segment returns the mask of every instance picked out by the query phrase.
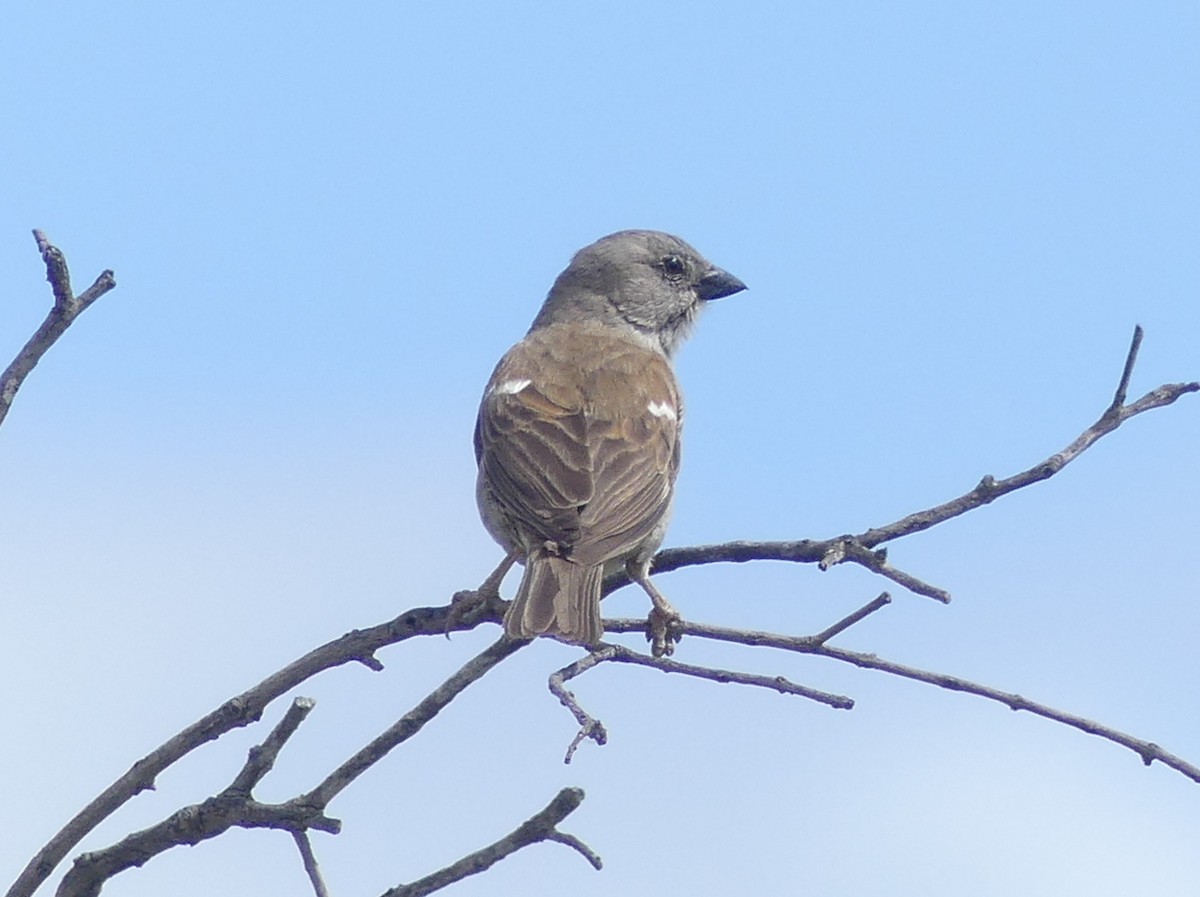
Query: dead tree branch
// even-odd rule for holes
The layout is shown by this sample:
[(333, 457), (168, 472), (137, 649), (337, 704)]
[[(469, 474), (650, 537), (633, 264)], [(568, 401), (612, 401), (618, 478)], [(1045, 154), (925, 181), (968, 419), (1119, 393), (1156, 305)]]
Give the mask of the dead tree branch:
[[(821, 633), (811, 636), (787, 636), (769, 632), (737, 629), (682, 621), (678, 625), (680, 633), (710, 640), (783, 650), (795, 653), (824, 657), (866, 669), (871, 669), (950, 690), (970, 694), (1003, 704), (1013, 710), (1022, 710), (1102, 738), (1137, 753), (1146, 765), (1158, 761), (1200, 784), (1200, 768), (1155, 744), (1078, 715), (1056, 709), (1019, 695), (946, 674), (924, 670), (881, 658), (874, 654), (854, 651), (825, 644), (828, 638), (845, 630), (844, 621), (857, 622), (865, 617), (869, 608), (877, 609), (885, 604), (876, 599), (863, 608)], [(604, 621), (606, 632), (642, 632), (645, 626), (645, 620), (626, 618)]]
[(1114, 399), (1097, 420), (1064, 449), (1026, 470), (1001, 480), (986, 475), (975, 488), (953, 500), (923, 511), (917, 512), (886, 526), (869, 530), (856, 537), (857, 541), (868, 548), (924, 530), (991, 502), (1000, 497), (1055, 475), (1102, 437), (1114, 431), (1127, 420), (1143, 412), (1169, 405), (1185, 394), (1200, 391), (1200, 382), (1165, 384), (1149, 392), (1130, 405), (1123, 402), (1142, 339), (1142, 329), (1139, 324), (1135, 331)]
[[(1000, 480), (986, 474), (974, 488), (952, 500), (911, 514), (886, 525), (871, 528), (861, 533), (822, 540), (751, 542), (742, 541), (664, 550), (655, 555), (653, 571), (665, 572), (690, 566), (719, 562), (745, 562), (755, 560), (773, 560), (819, 564), (823, 569), (849, 560), (891, 579), (912, 592), (948, 602), (950, 594), (890, 566), (881, 544), (922, 531), (990, 503), (1000, 497), (1053, 476), (1100, 439), (1137, 414), (1170, 405), (1185, 394), (1200, 391), (1200, 381), (1163, 384), (1129, 405), (1124, 400), (1142, 340), (1142, 327), (1137, 326), (1126, 358), (1114, 399), (1097, 420), (1065, 448), (1026, 470)], [(605, 594), (628, 584), (628, 577), (622, 572), (605, 579)]]
[[(95, 894), (105, 879), (174, 845), (197, 843), (235, 826), (277, 828), (292, 832), (316, 894), (325, 892), (306, 830), (336, 831), (340, 823), (324, 815), (326, 805), (368, 768), (419, 730), (470, 684), (527, 643), (502, 638), (466, 664), (399, 721), (339, 766), (312, 790), (283, 804), (260, 804), (250, 793), (272, 767), (281, 749), (311, 709), (297, 701), (224, 791), (104, 850), (81, 855), (61, 883), (60, 895)], [(353, 631), (314, 650), (222, 705), (150, 753), (89, 804), (34, 856), (7, 892), (7, 897), (29, 897), (82, 839), (117, 808), (153, 784), (160, 773), (189, 752), (231, 730), (257, 721), (270, 703), (319, 672), (351, 662), (382, 670), (375, 652), (413, 637), (467, 630), (486, 622), (500, 623), (506, 606), (497, 589), (503, 566), (480, 588), (443, 607), (415, 608), (379, 626)], [(852, 536), (782, 542), (738, 542), (661, 551), (654, 562), (657, 573), (704, 563), (773, 559), (830, 566), (847, 562), (859, 564), (917, 593), (946, 602), (949, 593), (889, 564), (885, 542), (925, 530), (1055, 474), (1104, 435), (1139, 413), (1171, 404), (1182, 395), (1200, 390), (1200, 382), (1165, 384), (1127, 405), (1125, 400), (1143, 333), (1136, 330), (1114, 398), (1099, 419), (1062, 451), (1024, 471), (998, 481), (989, 476), (960, 497)], [(677, 631), (699, 637), (816, 655), (983, 697), (1095, 734), (1135, 751), (1147, 764), (1157, 760), (1200, 782), (1199, 769), (1153, 744), (1007, 692), (828, 645), (828, 641), (888, 604), (886, 593), (813, 636), (793, 637), (680, 622)], [(721, 682), (735, 682), (804, 696), (835, 707), (850, 708), (852, 700), (773, 677), (703, 667), (644, 655), (616, 645), (604, 645), (551, 676), (551, 689), (581, 724), (566, 760), (585, 737), (604, 744), (604, 726), (584, 711), (564, 683), (603, 662), (631, 663)], [(115, 285), (107, 271), (80, 297), (73, 296), (63, 255), (35, 231), (55, 297), (54, 310), (0, 380), (0, 422), (28, 372), (79, 313)], [(578, 805), (583, 793), (567, 788), (544, 810), (506, 838), (427, 878), (387, 892), (394, 895), (424, 894), (488, 866), (524, 845), (551, 839), (575, 848), (598, 867), (598, 858), (575, 837), (556, 831), (555, 825)], [(609, 632), (644, 631), (645, 621), (605, 621)], [(606, 593), (627, 583), (622, 574), (606, 580)]]
[(607, 740), (607, 733), (602, 723), (583, 710), (573, 693), (565, 689), (566, 682), (605, 662), (627, 663), (721, 683), (735, 683), (773, 690), (780, 693), (801, 696), (837, 709), (852, 709), (855, 703), (848, 697), (825, 692), (795, 683), (781, 676), (769, 676), (682, 663), (663, 656), (650, 656), (613, 644), (602, 644), (583, 658), (551, 674), (548, 681), (548, 688), (574, 716), (581, 726), (567, 750), (563, 763), (569, 764), (579, 744), (588, 737), (602, 746)]
[(1200, 768), (1165, 750), (1154, 743), (1140, 739), (1081, 716), (1056, 709), (1014, 693), (1007, 692), (957, 677), (919, 669), (883, 659), (875, 655), (822, 645), (819, 650), (809, 652), (851, 664), (934, 685), (940, 688), (971, 694), (1003, 704), (1015, 711), (1025, 711), (1099, 737), (1134, 751), (1148, 767), (1155, 760), (1200, 784)]
[(95, 897), (109, 878), (131, 867), (140, 866), (153, 857), (171, 848), (185, 844), (193, 845), (221, 834), (233, 827), (284, 829), (292, 832), (315, 828), (336, 833), (341, 824), (323, 814), (323, 808), (290, 803), (275, 805), (262, 804), (251, 797), (250, 790), (270, 769), (280, 750), (312, 709), (313, 701), (298, 697), (280, 722), (261, 745), (251, 749), (245, 765), (226, 789), (201, 803), (182, 808), (163, 821), (130, 835), (106, 849), (80, 855), (57, 889), (57, 897)]
[(384, 668), (374, 655), (379, 649), (418, 636), (444, 635), (448, 626), (457, 631), (470, 629), (485, 621), (499, 622), (503, 605), (480, 604), (465, 610), (451, 623), (450, 606), (414, 608), (383, 624), (348, 633), (308, 653), (234, 698), (230, 699), (133, 764), (130, 769), (80, 811), (49, 842), (38, 851), (6, 892), (6, 897), (29, 897), (85, 836), (132, 797), (154, 787), (154, 781), (161, 772), (192, 751), (234, 729), (257, 722), (268, 705), (317, 673), (348, 663), (359, 663), (377, 671)]
[(505, 837), (461, 859), (448, 867), (410, 884), (398, 886), (385, 892), (383, 897), (422, 897), (473, 874), (483, 872), (502, 859), (522, 848), (545, 841), (552, 841), (564, 844), (577, 851), (598, 871), (603, 867), (599, 856), (575, 836), (558, 831), (557, 826), (580, 805), (585, 795), (580, 788), (563, 788), (547, 806)]
[(308, 836), (307, 831), (293, 831), (292, 835), (300, 853), (305, 871), (313, 887), (315, 897), (329, 897), (329, 893), (322, 876)]
[(315, 788), (301, 798), (303, 802), (323, 807), (367, 769), (377, 762), (395, 747), (412, 737), (470, 684), (476, 681), (506, 658), (527, 645), (527, 641), (511, 640), (504, 636), (465, 664), (407, 714), (332, 772)]
[[(201, 803), (182, 808), (160, 823), (133, 834), (106, 849), (79, 856), (58, 889), (58, 897), (95, 897), (106, 880), (171, 848), (185, 844), (192, 845), (218, 836), (233, 827), (282, 829), (296, 834), (315, 829), (336, 834), (342, 824), (324, 813), (329, 802), (355, 778), (384, 757), (393, 748), (419, 732), (423, 726), (472, 683), (527, 643), (502, 638), (466, 663), (447, 680), (387, 730), (337, 768), (312, 791), (280, 804), (263, 804), (252, 798), (251, 790), (272, 768), (280, 750), (312, 709), (313, 701), (299, 697), (261, 746), (253, 747), (243, 768), (225, 790)], [(304, 865), (315, 888), (320, 880), (308, 838), (297, 840)]]
[(115, 287), (116, 283), (112, 270), (104, 270), (89, 288), (77, 297), (72, 291), (68, 267), (63, 253), (50, 243), (43, 232), (35, 229), (33, 234), (47, 271), (47, 279), (52, 288), (54, 303), (46, 318), (0, 377), (0, 424), (4, 419), (25, 379), (52, 345), (57, 341), (78, 316), (101, 296)]

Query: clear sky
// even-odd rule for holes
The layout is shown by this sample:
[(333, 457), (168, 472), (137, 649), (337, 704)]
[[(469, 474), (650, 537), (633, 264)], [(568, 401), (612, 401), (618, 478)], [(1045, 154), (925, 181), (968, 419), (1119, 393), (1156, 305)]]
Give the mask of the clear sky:
[[(50, 296), (29, 230), (39, 226), (66, 252), (79, 288), (110, 266), (120, 285), (80, 319), (28, 380), (0, 433), (0, 712), (6, 791), (0, 874), (6, 884), (55, 830), (132, 762), (195, 718), (317, 644), (476, 584), (500, 557), (475, 517), (470, 437), (478, 395), (496, 359), (524, 330), (572, 251), (613, 229), (644, 226), (678, 233), (751, 287), (710, 309), (677, 364), (688, 400), (687, 445), (669, 545), (757, 538), (821, 538), (878, 525), (1034, 463), (1067, 445), (1109, 402), (1135, 322), (1147, 329), (1132, 392), (1200, 376), (1200, 14), (1195, 3), (369, 3), (43, 4), (14, 0), (0, 10), (0, 365), (6, 364), (44, 316)], [(313, 837), (333, 894), (372, 894), (420, 876), (504, 834), (570, 783), (589, 796), (566, 826), (605, 857), (602, 874), (559, 845), (533, 847), (452, 894), (609, 894), (1192, 895), (1200, 876), (1200, 786), (1104, 741), (972, 698), (823, 662), (684, 641), (678, 657), (784, 675), (859, 700), (850, 714), (787, 697), (627, 669), (597, 669), (573, 689), (610, 729), (608, 746), (583, 745), (570, 768), (559, 762), (575, 725), (544, 688), (546, 675), (579, 653), (549, 642), (524, 650), (332, 804), (345, 832)], [(1098, 719), (1200, 762), (1200, 604), (1195, 570), (1200, 402), (1194, 395), (1111, 434), (1056, 478), (891, 548), (894, 563), (953, 592), (949, 607), (905, 594), (838, 644), (978, 680)], [(387, 671), (336, 670), (300, 688), (319, 704), (260, 791), (267, 800), (294, 795), (392, 721), (497, 634), (492, 628), (382, 652)], [(819, 630), (885, 587), (868, 573), (761, 563), (664, 574), (658, 584), (689, 619), (802, 634)], [(278, 832), (239, 832), (119, 876), (112, 895), (307, 894), (291, 839)], [(226, 785), (264, 725), (202, 749), (85, 841), (92, 850)], [(605, 602), (610, 614), (644, 614), (645, 597), (626, 591)]]

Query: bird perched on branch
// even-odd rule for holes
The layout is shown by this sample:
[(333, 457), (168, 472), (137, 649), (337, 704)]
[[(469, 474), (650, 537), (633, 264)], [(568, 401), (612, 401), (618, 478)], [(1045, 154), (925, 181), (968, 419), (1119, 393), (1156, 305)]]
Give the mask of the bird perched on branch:
[(673, 650), (667, 627), (680, 616), (648, 579), (651, 558), (663, 540), (680, 461), (682, 401), (670, 359), (705, 303), (746, 289), (739, 279), (712, 264), (681, 239), (661, 232), (633, 230), (612, 234), (580, 250), (557, 279), (526, 336), (506, 353), (494, 371), (482, 397), (474, 438), (478, 466), (477, 499), (484, 526), (509, 554), (499, 576), (515, 561), (525, 564), (522, 581), (505, 617), (505, 632), (514, 639), (548, 635), (573, 644), (591, 645), (603, 638), (600, 604), (603, 575), (623, 567), (651, 598), (650, 629), (656, 655)]

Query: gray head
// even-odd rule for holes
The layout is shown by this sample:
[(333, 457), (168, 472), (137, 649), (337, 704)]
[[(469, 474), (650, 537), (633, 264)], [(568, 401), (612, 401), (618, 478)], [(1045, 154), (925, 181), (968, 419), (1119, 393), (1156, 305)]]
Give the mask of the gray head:
[(555, 282), (531, 329), (562, 322), (595, 321), (617, 327), (631, 328), (657, 343), (668, 356), (686, 335), (702, 304), (747, 289), (739, 279), (710, 263), (687, 243), (669, 234), (654, 231), (630, 230), (611, 234), (578, 251)]

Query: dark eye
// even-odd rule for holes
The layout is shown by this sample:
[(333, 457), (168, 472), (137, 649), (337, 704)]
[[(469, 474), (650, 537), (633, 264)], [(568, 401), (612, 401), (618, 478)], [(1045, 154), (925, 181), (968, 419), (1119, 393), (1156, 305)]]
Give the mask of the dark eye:
[(686, 268), (684, 261), (678, 255), (667, 255), (662, 260), (662, 265), (665, 272), (670, 276), (676, 277), (680, 276), (685, 272)]

